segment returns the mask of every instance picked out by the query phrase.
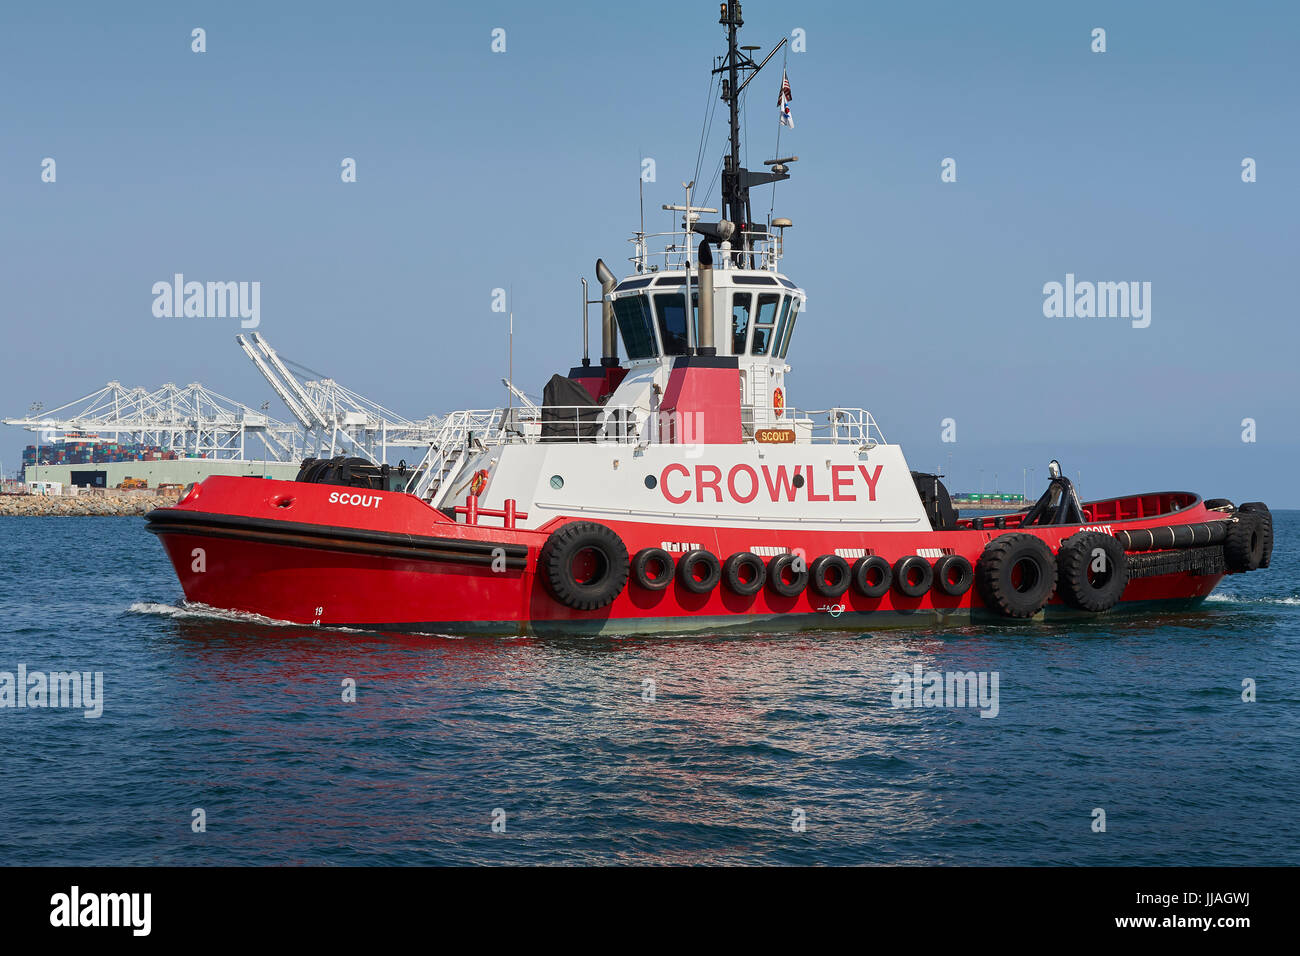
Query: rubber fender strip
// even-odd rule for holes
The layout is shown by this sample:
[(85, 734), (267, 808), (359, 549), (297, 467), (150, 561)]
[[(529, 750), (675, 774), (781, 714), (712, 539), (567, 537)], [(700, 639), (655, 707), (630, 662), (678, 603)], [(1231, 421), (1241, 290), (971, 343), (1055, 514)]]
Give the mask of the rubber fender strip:
[(145, 529), (157, 535), (180, 534), (247, 540), (262, 543), (411, 559), (473, 564), (490, 564), (504, 555), (505, 568), (521, 570), (526, 568), (527, 546), (472, 541), (476, 547), (468, 549), (460, 539), (428, 538), (394, 534), (385, 536), (374, 532), (333, 535), (326, 529), (314, 525), (312, 533), (303, 533), (284, 522), (265, 522), (261, 524), (281, 527), (261, 527), (250, 524), (225, 524), (214, 522), (182, 522), (170, 517), (164, 521), (150, 521)]
[(1145, 552), (1202, 547), (1222, 544), (1226, 538), (1230, 521), (1216, 521), (1143, 529), (1114, 531), (1114, 536), (1124, 547), (1126, 552)]
[(1226, 573), (1226, 566), (1221, 545), (1170, 551), (1147, 553), (1132, 556), (1127, 559), (1129, 579), (1188, 572), (1205, 575)]

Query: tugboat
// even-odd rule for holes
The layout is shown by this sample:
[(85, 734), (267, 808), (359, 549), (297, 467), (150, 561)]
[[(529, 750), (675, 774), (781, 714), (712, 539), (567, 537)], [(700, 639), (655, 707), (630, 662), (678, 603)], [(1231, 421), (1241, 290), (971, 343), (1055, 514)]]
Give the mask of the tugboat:
[(780, 269), (788, 218), (754, 222), (749, 190), (789, 178), (794, 157), (772, 159), (764, 172), (742, 168), (738, 95), (761, 69), (738, 44), (742, 7), (730, 0), (721, 5), (728, 52), (714, 64), (730, 119), (729, 149), (723, 160), (720, 211), (691, 205), (688, 186), (678, 233), (634, 235), (630, 273), (620, 279), (598, 259), (599, 301), (582, 300), (585, 344), (589, 305), (600, 304), (602, 353), (547, 383), (542, 404), (448, 414), (419, 466), (409, 471), (358, 459), (306, 460), (295, 481), (213, 476), (188, 489), (177, 505), (149, 513), (148, 529), (160, 537), (189, 601), (295, 623), (386, 631), (513, 634), (920, 628), (1195, 606), (1227, 575), (1269, 566), (1273, 523), (1268, 507), (1171, 491), (1084, 502), (1053, 460), (1045, 493), (1028, 509), (986, 517), (960, 518), (939, 475), (915, 472), (864, 408), (801, 411), (787, 402), (788, 357), (806, 292)]

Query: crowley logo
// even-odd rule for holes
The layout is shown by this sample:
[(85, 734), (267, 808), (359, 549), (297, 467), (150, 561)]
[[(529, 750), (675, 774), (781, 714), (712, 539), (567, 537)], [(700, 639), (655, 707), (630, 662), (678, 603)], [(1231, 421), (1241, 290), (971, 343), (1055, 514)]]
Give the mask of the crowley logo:
[(758, 470), (747, 464), (736, 464), (725, 475), (717, 465), (698, 464), (692, 469), (683, 464), (669, 464), (662, 471), (658, 485), (666, 499), (673, 504), (682, 504), (693, 498), (700, 503), (707, 501), (714, 503), (733, 502), (746, 505), (760, 498), (774, 503), (784, 501), (792, 502), (801, 497), (808, 502), (853, 502), (859, 500), (858, 492), (865, 489), (867, 501), (876, 501), (876, 490), (883, 466), (835, 465), (828, 469), (829, 476), (823, 475), (823, 488), (829, 487), (829, 494), (816, 492), (813, 465), (796, 466), (792, 469), (784, 465), (773, 467), (764, 465)]

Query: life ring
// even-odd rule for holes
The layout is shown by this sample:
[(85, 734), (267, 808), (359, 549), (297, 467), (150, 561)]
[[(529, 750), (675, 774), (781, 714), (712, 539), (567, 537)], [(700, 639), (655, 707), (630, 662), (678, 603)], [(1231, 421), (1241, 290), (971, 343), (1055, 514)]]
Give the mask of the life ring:
[(878, 554), (860, 558), (854, 563), (851, 574), (854, 588), (861, 595), (868, 598), (880, 598), (889, 591), (893, 577), (893, 569), (889, 562)]
[(974, 569), (969, 560), (959, 554), (950, 554), (942, 557), (935, 563), (933, 571), (936, 585), (945, 594), (952, 597), (958, 597), (965, 594), (972, 586), (974, 579)]
[[(808, 571), (801, 555), (786, 553), (772, 558), (767, 565), (767, 584), (780, 596), (790, 598), (798, 596), (805, 588), (808, 580)], [(793, 575), (792, 580), (786, 582), (784, 574), (788, 571)]]
[(734, 553), (724, 562), (722, 571), (724, 580), (729, 590), (741, 596), (753, 596), (763, 588), (766, 578), (767, 569), (761, 558), (751, 552)]
[(469, 494), (477, 497), (486, 485), (489, 475), (487, 469), (481, 469), (476, 472), (471, 480), (469, 487)]
[(977, 586), (985, 603), (1006, 617), (1025, 618), (1033, 616), (1045, 605), (1056, 587), (1057, 574), (1056, 563), (1048, 546), (1034, 534), (1012, 533), (999, 536), (987, 544), (977, 563), (975, 577)]
[(642, 588), (652, 591), (659, 591), (668, 587), (674, 575), (674, 563), (671, 554), (661, 548), (652, 547), (639, 550), (632, 560), (631, 571), (633, 580)]
[(707, 550), (695, 549), (684, 553), (677, 563), (677, 576), (679, 581), (686, 590), (696, 594), (705, 594), (711, 592), (717, 585), (721, 577), (721, 566), (717, 557)]
[(542, 547), (538, 560), (539, 571), (549, 591), (560, 603), (577, 610), (593, 610), (607, 606), (622, 592), (629, 574), (629, 563), (626, 548), (619, 536), (607, 526), (591, 522), (570, 522), (553, 532)]
[(850, 588), (851, 576), (849, 565), (845, 559), (835, 554), (823, 554), (813, 560), (809, 566), (809, 586), (822, 597), (834, 600), (842, 596)]
[(1105, 533), (1084, 531), (1072, 535), (1062, 543), (1057, 555), (1058, 575), (1057, 590), (1067, 604), (1077, 609), (1098, 612), (1108, 610), (1120, 601), (1128, 582), (1127, 556), (1121, 543), (1114, 537)]
[[(922, 596), (928, 592), (933, 582), (933, 568), (927, 560), (917, 555), (908, 555), (899, 559), (893, 566), (894, 584), (903, 595), (914, 598)], [(913, 579), (914, 574), (919, 576)]]

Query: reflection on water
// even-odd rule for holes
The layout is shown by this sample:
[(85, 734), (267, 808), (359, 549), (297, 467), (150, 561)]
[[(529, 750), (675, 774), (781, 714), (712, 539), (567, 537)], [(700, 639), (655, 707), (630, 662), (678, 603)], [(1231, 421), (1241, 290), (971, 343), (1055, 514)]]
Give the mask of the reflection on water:
[[(235, 818), (223, 850), (248, 859), (279, 859), (288, 851), (309, 859), (463, 862), (922, 862), (930, 860), (1067, 862), (1097, 854), (1088, 829), (1064, 822), (1079, 810), (1072, 802), (1026, 828), (1024, 800), (1051, 808), (1063, 791), (1114, 760), (1113, 739), (1151, 732), (1151, 683), (1170, 668), (1169, 635), (1185, 648), (1216, 639), (1225, 621), (1205, 613), (1151, 619), (911, 633), (724, 636), (477, 638), (348, 633), (181, 615), (154, 636), (155, 648), (171, 665), (176, 693), (168, 714), (176, 733), (200, 746), (215, 739), (224, 758), (203, 760), (203, 775), (216, 773), (238, 792), (262, 793), (256, 811)], [(999, 718), (983, 721), (974, 710), (893, 708), (891, 677), (918, 665), (925, 671), (999, 672), (1003, 697)], [(357, 681), (357, 703), (341, 702), (344, 678)], [(490, 832), (495, 809), (506, 811), (506, 834)], [(801, 834), (790, 828), (800, 811), (808, 824)]]
[[(107, 604), (88, 605), (75, 568), (45, 564), (41, 584), (6, 590), (15, 625), (0, 641), (3, 662), (103, 668), (107, 709), (99, 722), (60, 712), (0, 713), (23, 732), (0, 737), (0, 863), (21, 861), (31, 845), (54, 846), (72, 863), (742, 863), (1297, 863), (1290, 800), (1300, 782), (1296, 770), (1299, 609), (1291, 604), (1300, 555), (1280, 552), (1268, 574), (1234, 580), (1230, 596), (1187, 614), (963, 629), (936, 632), (505, 638), (342, 632), (177, 607), (171, 570), (134, 522), (97, 541), (96, 560), (135, 571), (110, 580)], [(993, 720), (971, 707), (895, 708), (893, 676), (921, 672), (998, 674), (1000, 702)], [(51, 525), (66, 554), (83, 546), (84, 525)], [(0, 540), (31, 551), (26, 529), (0, 521)], [(1259, 703), (1241, 702), (1242, 677), (1260, 682)], [(1107, 808), (1109, 833), (1091, 833), (1091, 810)], [(207, 833), (191, 832), (191, 813), (206, 811)], [(497, 809), (505, 812), (506, 832), (491, 829)], [(343, 701), (346, 681), (355, 681), (356, 703)]]

